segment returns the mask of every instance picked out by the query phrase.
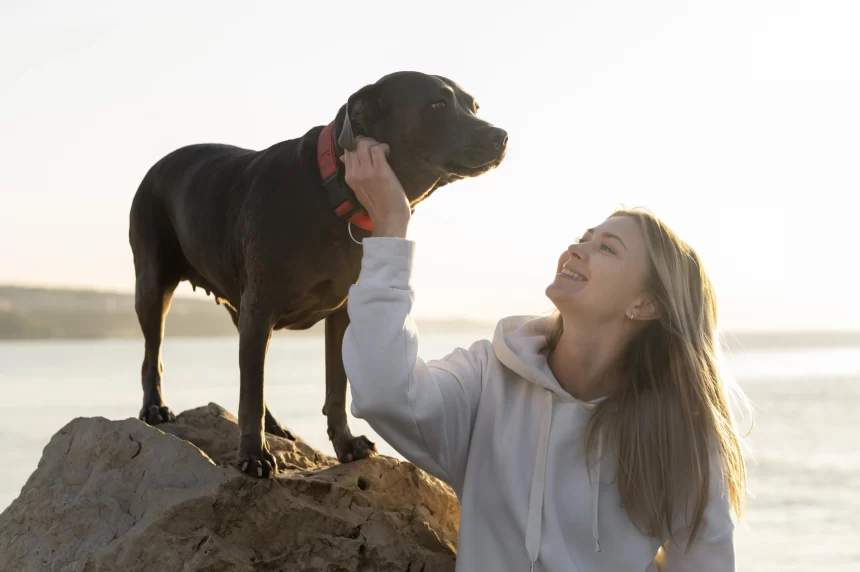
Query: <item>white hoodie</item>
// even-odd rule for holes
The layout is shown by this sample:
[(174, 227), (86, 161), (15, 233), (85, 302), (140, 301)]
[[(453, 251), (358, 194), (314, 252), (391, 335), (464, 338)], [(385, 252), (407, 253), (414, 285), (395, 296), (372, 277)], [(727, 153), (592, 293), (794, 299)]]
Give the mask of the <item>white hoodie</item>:
[[(444, 358), (426, 363), (418, 357), (418, 335), (410, 314), (414, 297), (411, 282), (414, 242), (405, 239), (374, 237), (365, 239), (361, 273), (357, 284), (349, 290), (348, 311), (351, 322), (344, 339), (343, 358), (352, 393), (352, 415), (365, 419), (374, 430), (405, 458), (453, 487), (461, 504), (457, 571), (548, 571), (569, 572), (654, 570), (652, 559), (667, 538), (646, 537), (633, 526), (621, 504), (614, 474), (614, 458), (599, 434), (596, 454), (590, 457), (591, 467), (585, 465), (584, 430), (597, 401), (582, 402), (569, 395), (556, 380), (547, 363), (548, 318), (512, 317), (499, 322), (492, 343), (482, 339), (467, 349), (458, 349)], [(671, 542), (665, 546), (664, 571), (734, 571), (733, 525), (717, 462), (713, 464), (711, 497), (696, 541), (687, 553)], [(675, 538), (683, 547), (687, 527), (676, 529)]]

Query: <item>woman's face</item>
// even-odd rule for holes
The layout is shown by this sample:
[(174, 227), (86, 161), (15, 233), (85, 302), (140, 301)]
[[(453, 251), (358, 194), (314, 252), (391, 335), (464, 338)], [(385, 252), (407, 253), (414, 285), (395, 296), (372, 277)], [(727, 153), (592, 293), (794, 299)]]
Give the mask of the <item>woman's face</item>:
[(637, 305), (646, 299), (646, 290), (649, 267), (644, 237), (638, 221), (631, 216), (616, 216), (608, 219), (598, 226), (587, 231), (560, 256), (555, 280), (546, 288), (546, 294), (565, 318), (585, 318), (587, 322), (603, 323), (626, 320), (631, 312), (636, 313)]

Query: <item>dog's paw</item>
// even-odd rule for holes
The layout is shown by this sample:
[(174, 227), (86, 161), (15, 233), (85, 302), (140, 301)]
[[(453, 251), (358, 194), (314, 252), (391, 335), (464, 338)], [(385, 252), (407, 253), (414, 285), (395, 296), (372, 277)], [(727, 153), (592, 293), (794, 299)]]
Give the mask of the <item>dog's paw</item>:
[(370, 457), (374, 455), (378, 452), (374, 443), (362, 435), (362, 436), (348, 438), (341, 441), (335, 441), (334, 446), (338, 460), (342, 463), (349, 462)]
[(150, 406), (146, 406), (139, 412), (139, 419), (150, 425), (156, 425), (162, 423), (175, 421), (176, 418), (173, 412), (166, 406), (161, 406), (154, 405)]
[(244, 454), (240, 451), (236, 466), (242, 472), (252, 477), (272, 479), (277, 476), (277, 463), (275, 458), (268, 450), (264, 449), (258, 454)]

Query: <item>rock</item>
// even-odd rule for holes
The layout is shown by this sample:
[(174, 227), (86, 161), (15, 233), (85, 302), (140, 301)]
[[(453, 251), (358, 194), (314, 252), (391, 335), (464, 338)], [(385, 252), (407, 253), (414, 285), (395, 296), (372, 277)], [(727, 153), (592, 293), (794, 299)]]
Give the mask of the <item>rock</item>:
[(205, 571), (209, 572), (412, 571), (454, 570), (460, 505), (449, 487), (408, 463), (382, 456), (341, 465), (302, 442), (267, 436), (282, 473), (275, 480), (254, 480), (233, 468), (239, 432), (236, 419), (216, 404), (179, 414), (175, 423), (151, 427), (135, 419), (112, 421), (102, 418), (77, 418), (52, 437), (37, 467), (14, 502), (0, 516), (0, 572)]

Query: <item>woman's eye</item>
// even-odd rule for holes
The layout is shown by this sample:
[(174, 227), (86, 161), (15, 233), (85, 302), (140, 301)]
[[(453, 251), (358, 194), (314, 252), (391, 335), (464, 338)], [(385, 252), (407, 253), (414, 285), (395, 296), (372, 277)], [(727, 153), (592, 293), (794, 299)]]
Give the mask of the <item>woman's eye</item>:
[(447, 106), (446, 102), (443, 100), (432, 104), (431, 107), (436, 110), (444, 110)]
[(612, 248), (605, 244), (603, 244), (602, 246), (601, 244), (601, 249), (604, 249), (608, 251), (612, 254), (615, 254), (615, 252)]

